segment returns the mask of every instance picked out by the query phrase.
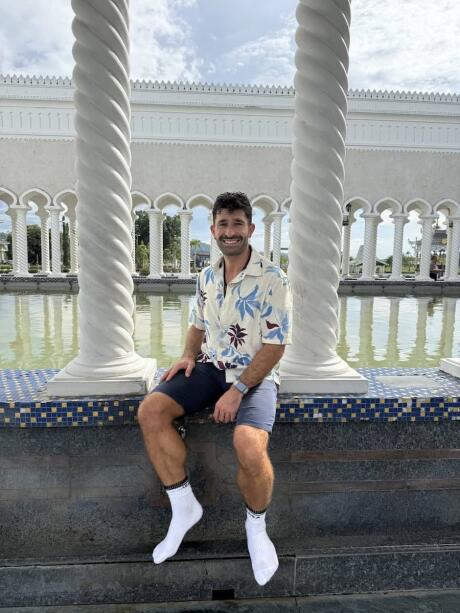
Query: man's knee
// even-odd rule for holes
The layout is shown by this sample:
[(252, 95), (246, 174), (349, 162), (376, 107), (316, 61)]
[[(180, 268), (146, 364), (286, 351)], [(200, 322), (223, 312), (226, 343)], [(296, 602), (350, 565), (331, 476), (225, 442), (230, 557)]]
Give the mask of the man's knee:
[(268, 437), (268, 433), (260, 429), (244, 425), (235, 427), (233, 439), (233, 444), (239, 464), (246, 472), (256, 475), (263, 471), (266, 464), (269, 460), (267, 451)]
[(143, 429), (160, 429), (166, 425), (170, 424), (173, 420), (183, 414), (183, 409), (177, 402), (165, 394), (158, 392), (153, 392), (144, 398), (139, 406), (137, 416), (139, 425)]

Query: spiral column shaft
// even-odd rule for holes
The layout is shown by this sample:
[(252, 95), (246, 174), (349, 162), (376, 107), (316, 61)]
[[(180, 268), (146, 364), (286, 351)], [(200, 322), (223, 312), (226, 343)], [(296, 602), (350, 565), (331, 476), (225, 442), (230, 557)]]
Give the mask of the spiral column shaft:
[(373, 280), (375, 274), (376, 256), (377, 226), (381, 216), (377, 214), (364, 214), (363, 217), (365, 221), (363, 252), (363, 262), (361, 280)]
[(351, 368), (337, 355), (338, 301), (337, 290), (339, 278), (347, 102), (346, 98), (351, 0), (300, 0), (297, 7), (296, 55), (294, 135), (291, 191), (289, 273), (293, 296), (293, 343), (287, 347), (281, 365), (282, 389), (289, 392), (316, 391), (367, 391), (367, 381)]
[(47, 276), (50, 272), (50, 263), (49, 240), (49, 214), (45, 209), (39, 216), (40, 220), (41, 238), (41, 274), (46, 274)]
[(276, 212), (271, 214), (274, 219), (273, 226), (273, 262), (276, 266), (280, 266), (281, 248), (282, 222), (283, 217), (285, 216), (285, 212)]
[(394, 223), (394, 237), (393, 246), (392, 269), (390, 279), (395, 280), (399, 280), (403, 277), (401, 275), (402, 269), (402, 260), (403, 244), (404, 226), (408, 221), (404, 215), (393, 215)]
[(47, 209), (50, 215), (51, 243), (51, 272), (52, 276), (62, 276), (61, 261), (61, 253), (60, 230), (60, 220), (59, 218), (62, 211), (60, 207), (48, 207)]
[(181, 278), (190, 278), (190, 226), (193, 215), (191, 211), (179, 211), (181, 231)]
[(73, 74), (76, 136), (77, 214), (79, 233), (78, 259), (79, 265), (80, 353), (47, 387), (51, 395), (73, 395), (129, 393), (146, 393), (154, 374), (155, 362), (140, 357), (134, 352), (133, 331), (133, 301), (131, 215), (131, 188), (129, 46), (129, 31), (128, 0), (112, 0), (106, 3), (95, 0), (71, 0), (75, 16), (72, 25), (75, 38), (73, 53), (76, 63)]
[[(133, 210), (131, 213), (131, 242), (132, 246), (131, 255), (131, 271), (133, 276), (138, 276), (136, 269), (136, 251), (135, 228), (135, 223), (137, 218), (137, 214)], [(133, 313), (136, 312), (134, 308)]]
[(343, 239), (342, 262), (342, 276), (344, 277), (348, 276), (349, 272), (350, 249), (351, 229), (351, 223), (346, 224), (348, 225), (343, 225)]
[(419, 222), (422, 226), (422, 238), (421, 253), (419, 273), (417, 277), (417, 280), (429, 281), (430, 264), (432, 241), (433, 230), (432, 228), (433, 222), (436, 216), (428, 215), (430, 216), (420, 216)]
[(447, 280), (449, 276), (451, 256), (452, 250), (452, 231), (453, 223), (451, 226), (451, 220), (452, 219), (448, 218), (447, 237), (447, 242), (445, 258), (445, 264), (444, 273), (442, 279)]
[(78, 242), (77, 223), (76, 216), (73, 210), (72, 213), (68, 212), (69, 224), (69, 229), (70, 251), (70, 274), (74, 275), (78, 274)]
[(17, 232), (16, 213), (15, 209), (12, 205), (8, 212), (11, 218), (11, 224), (12, 228), (11, 237), (12, 245), (11, 243), (12, 255), (12, 269), (11, 274), (17, 277), (19, 269), (19, 265), (17, 249), (17, 243), (18, 241), (17, 236)]
[(162, 214), (160, 210), (148, 209), (147, 213), (149, 217), (149, 263), (150, 265), (149, 278), (161, 278), (161, 257), (163, 240), (162, 229)]
[(13, 231), (15, 228), (16, 234), (13, 246), (13, 255), (16, 251), (16, 259), (17, 263), (16, 274), (19, 276), (29, 276), (30, 274), (28, 270), (28, 252), (27, 229), (27, 213), (29, 209), (28, 205), (20, 204), (22, 205), (12, 206), (10, 210), (14, 210), (14, 214), (15, 218), (13, 224)]
[(459, 265), (460, 237), (460, 218), (451, 218), (452, 222), (453, 222), (451, 238), (451, 246), (449, 262), (449, 275), (448, 277), (449, 281), (458, 281), (459, 277), (458, 271)]
[(271, 250), (271, 229), (273, 221), (271, 217), (263, 218), (264, 228), (264, 257), (270, 260)]

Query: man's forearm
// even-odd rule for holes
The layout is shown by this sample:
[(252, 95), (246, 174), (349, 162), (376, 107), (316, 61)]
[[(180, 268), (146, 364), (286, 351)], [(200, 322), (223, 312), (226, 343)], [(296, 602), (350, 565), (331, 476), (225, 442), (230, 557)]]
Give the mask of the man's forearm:
[(266, 377), (279, 361), (284, 353), (285, 346), (281, 345), (264, 344), (262, 348), (258, 351), (248, 366), (243, 372), (240, 377), (241, 381), (250, 388), (258, 384)]
[(187, 333), (184, 351), (182, 357), (187, 357), (195, 359), (199, 352), (200, 352), (205, 333), (204, 331), (199, 329), (192, 325), (191, 325)]

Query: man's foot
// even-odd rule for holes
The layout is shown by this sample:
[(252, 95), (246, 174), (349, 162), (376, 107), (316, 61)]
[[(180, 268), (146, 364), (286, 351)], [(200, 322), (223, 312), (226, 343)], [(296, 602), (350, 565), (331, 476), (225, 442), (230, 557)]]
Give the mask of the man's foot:
[(259, 585), (263, 586), (270, 580), (278, 568), (279, 564), (277, 554), (275, 548), (266, 531), (265, 517), (265, 513), (256, 514), (252, 512), (248, 509), (247, 513), (246, 528), (248, 548), (255, 579)]
[(195, 497), (188, 481), (176, 489), (166, 490), (170, 500), (172, 508), (172, 519), (165, 539), (158, 544), (153, 551), (152, 556), (154, 563), (158, 564), (175, 555), (180, 546), (185, 535), (201, 518), (203, 513), (202, 507)]

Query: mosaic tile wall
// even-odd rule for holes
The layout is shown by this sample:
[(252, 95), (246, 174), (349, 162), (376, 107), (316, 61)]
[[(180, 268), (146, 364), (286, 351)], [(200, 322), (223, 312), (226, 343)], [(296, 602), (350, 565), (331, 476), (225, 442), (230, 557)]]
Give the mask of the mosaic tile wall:
[[(460, 420), (460, 380), (434, 369), (363, 368), (358, 370), (369, 379), (369, 392), (365, 395), (334, 396), (330, 395), (293, 395), (279, 394), (276, 421), (297, 423), (326, 422), (344, 423), (352, 421), (372, 421), (379, 422)], [(136, 423), (136, 413), (141, 397), (58, 399), (49, 399), (45, 393), (46, 382), (57, 370), (2, 370), (0, 374), (0, 427), (30, 428), (96, 426), (131, 424)], [(210, 415), (200, 414), (193, 417), (194, 421), (206, 421)]]

